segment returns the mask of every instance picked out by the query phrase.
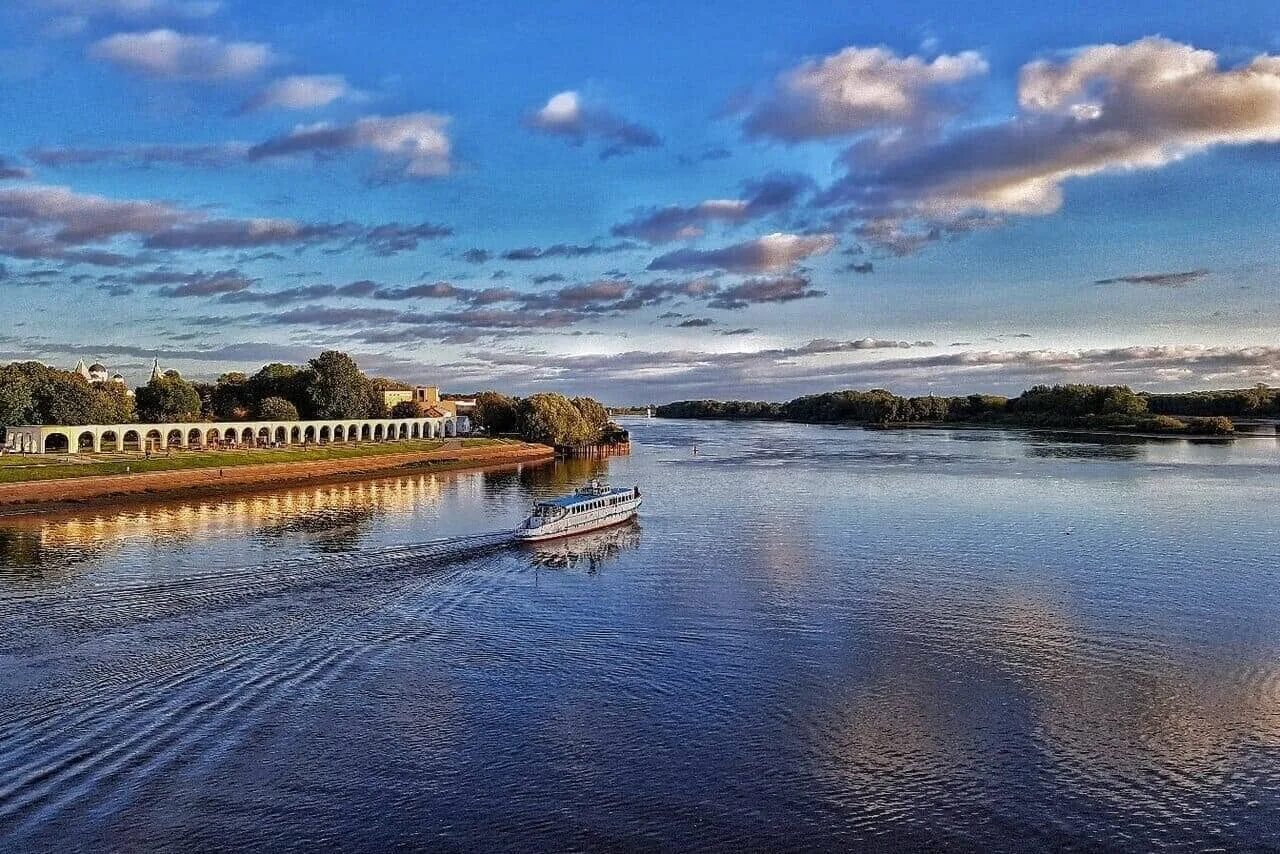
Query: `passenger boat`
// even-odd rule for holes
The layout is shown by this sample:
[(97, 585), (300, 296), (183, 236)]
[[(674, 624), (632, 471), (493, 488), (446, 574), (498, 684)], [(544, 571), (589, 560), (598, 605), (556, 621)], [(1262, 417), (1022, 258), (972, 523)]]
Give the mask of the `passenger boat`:
[(532, 511), (517, 530), (516, 539), (528, 542), (547, 540), (595, 530), (624, 522), (634, 518), (642, 500), (638, 487), (615, 489), (594, 480), (568, 495), (536, 503)]

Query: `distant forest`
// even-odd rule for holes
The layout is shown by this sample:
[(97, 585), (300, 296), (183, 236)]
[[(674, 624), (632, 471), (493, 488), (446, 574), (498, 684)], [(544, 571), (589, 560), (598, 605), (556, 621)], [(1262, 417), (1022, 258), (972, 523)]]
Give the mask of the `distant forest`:
[(1229, 435), (1236, 430), (1231, 418), (1280, 417), (1280, 391), (1262, 385), (1251, 389), (1161, 394), (1139, 393), (1125, 386), (1074, 385), (1038, 385), (1013, 398), (989, 395), (903, 397), (881, 389), (865, 391), (847, 390), (802, 396), (784, 403), (704, 400), (673, 402), (656, 408), (657, 416), (673, 418), (782, 420), (809, 423), (835, 423), (883, 426), (922, 424), (984, 424), (1063, 429), (1085, 429), (1182, 435)]

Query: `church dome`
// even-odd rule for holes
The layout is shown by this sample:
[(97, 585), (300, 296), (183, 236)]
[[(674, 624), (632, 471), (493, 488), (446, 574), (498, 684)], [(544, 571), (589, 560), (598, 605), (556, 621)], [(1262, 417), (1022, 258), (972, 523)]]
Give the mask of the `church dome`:
[(93, 373), (101, 373), (105, 374), (107, 370), (105, 366), (100, 363), (94, 363), (89, 367), (89, 371)]

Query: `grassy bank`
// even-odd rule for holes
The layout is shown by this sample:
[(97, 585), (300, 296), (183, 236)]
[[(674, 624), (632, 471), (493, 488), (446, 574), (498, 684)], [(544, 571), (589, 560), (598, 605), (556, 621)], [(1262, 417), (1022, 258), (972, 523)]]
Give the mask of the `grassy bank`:
[[(174, 449), (170, 457), (161, 452), (147, 459), (141, 454), (12, 455), (0, 456), (0, 483), (19, 483), (72, 478), (232, 467), (278, 463), (310, 463), (443, 450), (448, 447), (459, 447), (456, 440), (416, 440), (358, 444), (333, 444), (320, 446), (206, 451)], [(462, 439), (460, 447), (468, 449), (521, 443), (502, 439)]]

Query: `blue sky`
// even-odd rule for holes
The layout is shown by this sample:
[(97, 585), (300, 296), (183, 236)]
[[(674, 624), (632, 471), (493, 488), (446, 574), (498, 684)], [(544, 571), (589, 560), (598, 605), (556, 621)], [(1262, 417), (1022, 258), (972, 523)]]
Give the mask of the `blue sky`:
[(1016, 391), (1036, 381), (1107, 381), (1157, 389), (1248, 385), (1280, 376), (1275, 191), (1280, 173), (1280, 9), (1273, 3), (986, 4), (922, 3), (251, 3), (246, 0), (11, 0), (0, 22), (0, 278), (5, 300), (0, 356), (70, 364), (83, 355), (143, 380), (152, 353), (192, 378), (307, 358), (323, 347), (352, 351), (368, 370), (458, 389), (565, 390), (623, 402), (711, 396), (775, 398), (826, 388), (884, 386), (905, 392)]

